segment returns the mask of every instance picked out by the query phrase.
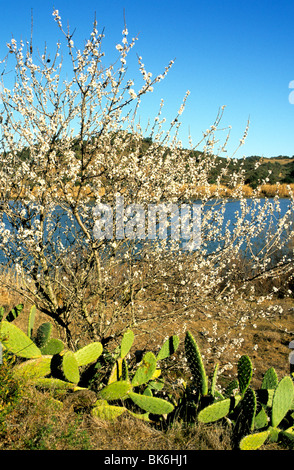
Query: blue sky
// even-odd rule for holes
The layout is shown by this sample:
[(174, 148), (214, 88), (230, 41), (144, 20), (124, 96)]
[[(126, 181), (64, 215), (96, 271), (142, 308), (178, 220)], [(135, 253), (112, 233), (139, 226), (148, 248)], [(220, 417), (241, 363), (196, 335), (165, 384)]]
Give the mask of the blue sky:
[[(42, 50), (45, 40), (52, 48), (60, 36), (52, 16), (53, 6), (60, 11), (64, 26), (68, 22), (72, 29), (76, 28), (74, 39), (76, 43), (85, 39), (91, 31), (95, 10), (99, 29), (105, 28), (105, 52), (110, 61), (115, 55), (115, 45), (121, 41), (121, 34), (124, 24), (124, 10), (130, 37), (139, 33), (139, 39), (132, 53), (135, 60), (136, 53), (142, 56), (146, 69), (155, 75), (161, 73), (170, 60), (176, 58), (175, 63), (168, 75), (143, 102), (140, 111), (143, 120), (156, 115), (161, 97), (165, 103), (164, 114), (168, 120), (173, 120), (187, 90), (191, 91), (182, 117), (181, 138), (184, 145), (188, 145), (189, 129), (195, 145), (201, 137), (202, 132), (212, 125), (220, 107), (226, 105), (222, 126), (232, 125), (229, 153), (235, 151), (250, 116), (250, 130), (245, 144), (236, 156), (260, 155), (267, 157), (282, 155), (294, 156), (294, 105), (289, 102), (290, 82), (294, 80), (294, 0), (257, 0), (253, 1), (211, 0), (202, 1), (192, 0), (149, 0), (145, 2), (132, 0), (78, 0), (43, 0), (15, 1), (1, 4), (0, 60), (6, 52), (6, 43), (14, 36), (17, 40), (30, 38), (31, 8), (34, 16), (34, 44)], [(131, 78), (136, 61), (130, 63), (129, 73)], [(220, 140), (224, 139), (224, 133), (220, 133)]]

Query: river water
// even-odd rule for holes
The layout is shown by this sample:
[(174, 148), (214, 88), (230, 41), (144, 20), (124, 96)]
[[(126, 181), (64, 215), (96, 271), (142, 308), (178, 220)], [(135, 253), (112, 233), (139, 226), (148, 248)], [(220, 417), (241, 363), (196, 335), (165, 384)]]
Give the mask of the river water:
[[(202, 222), (206, 220), (201, 239), (203, 244), (206, 239), (204, 232), (208, 233), (214, 224), (220, 227), (219, 234), (223, 234), (227, 223), (230, 222), (228, 227), (232, 232), (239, 216), (242, 212), (242, 207), (239, 200), (226, 200), (225, 208), (221, 224), (219, 217), (221, 214), (221, 201), (210, 200), (203, 208)], [(70, 218), (57, 207), (55, 216), (58, 221), (56, 228), (52, 233), (55, 240), (51, 239), (52, 235), (48, 235), (48, 241), (53, 244), (58, 240), (62, 242), (63, 246), (72, 244), (72, 247), (81, 246), (78, 240), (77, 244), (75, 238), (79, 237), (79, 230), (73, 232), (69, 229), (70, 225)], [(272, 211), (271, 215), (265, 223), (263, 234), (269, 227), (274, 230), (277, 223), (284, 215), (291, 205), (291, 201), (285, 198), (279, 200), (279, 209), (275, 206), (273, 198), (268, 200), (272, 205)], [(249, 198), (246, 202), (248, 206), (252, 206), (252, 210), (247, 212), (244, 218), (245, 221), (252, 219), (252, 214), (259, 212), (254, 207), (254, 201)], [(206, 249), (210, 252), (214, 250), (218, 246), (219, 240), (209, 239), (206, 245)], [(0, 249), (0, 264), (5, 265), (7, 261), (2, 251)], [(11, 227), (4, 215), (3, 220), (6, 229), (11, 230)], [(259, 204), (261, 210), (266, 203), (265, 199), (260, 199)], [(137, 249), (140, 250), (141, 242), (137, 241)], [(201, 205), (198, 201), (193, 201), (194, 204)], [(258, 246), (258, 242), (263, 240), (256, 240), (256, 246)], [(293, 220), (293, 212), (291, 217)], [(66, 236), (64, 232), (68, 232)], [(261, 232), (260, 237), (263, 237)], [(17, 250), (15, 254), (17, 257)]]

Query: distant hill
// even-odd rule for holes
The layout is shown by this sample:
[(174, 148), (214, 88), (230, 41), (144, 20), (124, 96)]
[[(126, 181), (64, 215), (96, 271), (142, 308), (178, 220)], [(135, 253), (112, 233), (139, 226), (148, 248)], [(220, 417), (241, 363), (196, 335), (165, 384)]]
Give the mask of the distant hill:
[[(234, 159), (229, 165), (229, 171), (226, 177), (222, 180), (223, 184), (229, 183), (230, 177), (230, 171), (233, 175), (243, 164), (243, 169), (245, 173), (245, 183), (254, 189), (266, 178), (268, 178), (268, 184), (275, 184), (278, 182), (281, 184), (294, 184), (294, 154), (292, 157), (280, 155), (269, 158), (265, 158), (260, 156), (249, 156), (243, 159)], [(216, 165), (211, 171), (208, 182), (211, 184), (215, 184), (222, 168), (228, 166), (228, 160), (224, 157), (216, 157)], [(151, 137), (142, 138), (141, 147), (141, 151), (143, 155), (152, 143)], [(25, 147), (19, 154), (21, 160), (28, 160), (31, 158), (29, 149)], [(198, 160), (200, 160), (203, 156), (203, 152), (195, 150), (188, 154)], [(73, 145), (73, 149), (79, 157), (79, 142), (77, 138)]]
[[(282, 184), (287, 184), (294, 183), (294, 157), (282, 156), (267, 158), (256, 156), (251, 156), (246, 158), (244, 162), (245, 178), (245, 183), (254, 188), (259, 184), (257, 183), (267, 177), (269, 178), (268, 184), (274, 184), (278, 182)], [(256, 169), (256, 162), (260, 165)]]
[[(231, 173), (238, 171), (238, 169), (242, 167), (245, 173), (245, 183), (254, 189), (263, 181), (268, 177), (268, 184), (275, 184), (278, 182), (281, 184), (289, 184), (294, 183), (294, 156), (290, 157), (286, 156), (279, 156), (270, 158), (266, 158), (258, 156), (250, 156), (243, 159), (234, 159), (229, 165), (229, 172), (226, 178), (229, 182), (230, 177), (229, 173), (231, 168)], [(215, 167), (211, 172), (209, 182), (211, 184), (215, 184), (222, 168), (228, 165), (227, 159), (219, 156)]]

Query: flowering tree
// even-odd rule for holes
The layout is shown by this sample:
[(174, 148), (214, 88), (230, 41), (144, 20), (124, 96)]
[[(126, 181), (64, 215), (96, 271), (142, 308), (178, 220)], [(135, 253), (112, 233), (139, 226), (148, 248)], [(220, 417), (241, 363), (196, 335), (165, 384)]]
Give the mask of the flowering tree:
[[(142, 58), (137, 57), (141, 83), (137, 86), (127, 74), (126, 61), (137, 39), (129, 40), (126, 25), (122, 33), (122, 42), (116, 46), (118, 56), (116, 62), (106, 66), (102, 46), (104, 34), (98, 33), (96, 19), (89, 38), (82, 49), (77, 48), (70, 30), (64, 31), (57, 9), (52, 14), (63, 35), (70, 61), (70, 69), (64, 74), (60, 42), (53, 57), (46, 51), (34, 60), (32, 42), (18, 43), (13, 39), (7, 44), (8, 53), (3, 63), (1, 98), (0, 247), (4, 257), (3, 265), (14, 267), (22, 276), (21, 292), (43, 312), (50, 316), (62, 329), (71, 346), (79, 338), (81, 332), (104, 342), (133, 325), (141, 325), (159, 314), (150, 307), (155, 302), (162, 318), (182, 315), (207, 314), (209, 302), (217, 299), (227, 310), (234, 300), (248, 293), (247, 285), (253, 278), (272, 275), (292, 267), (288, 253), (274, 264), (274, 254), (288, 244), (289, 237), (285, 230), (291, 223), (292, 205), (275, 226), (275, 230), (268, 230), (279, 210), (279, 198), (260, 204), (257, 188), (249, 202), (241, 190), (245, 176), (242, 171), (231, 172), (232, 158), (227, 159), (227, 167), (221, 170), (212, 196), (208, 177), (217, 164), (217, 157), (226, 151), (229, 133), (221, 144), (216, 138), (223, 112), (222, 107), (212, 127), (204, 132), (202, 142), (185, 150), (178, 137), (180, 120), (189, 92), (185, 97), (175, 118), (169, 127), (162, 116), (163, 103), (145, 131), (141, 127), (137, 112), (142, 99), (165, 77), (172, 65), (172, 60), (156, 78), (145, 69)], [(142, 237), (97, 236), (97, 207), (117, 207), (118, 196), (123, 199), (124, 207), (143, 208), (146, 215), (151, 204), (170, 203), (179, 207), (182, 203), (197, 200), (201, 210), (201, 243), (195, 250), (183, 250), (180, 238), (155, 240)], [(227, 201), (222, 195), (225, 181), (231, 197), (241, 202), (234, 226), (224, 221)], [(239, 253), (251, 262), (251, 269), (235, 282)], [(15, 82), (12, 89), (6, 88), (5, 71), (14, 57)], [(119, 223), (117, 217), (110, 226), (114, 233)], [(133, 214), (123, 212), (123, 222)], [(139, 222), (132, 233), (141, 233)], [(240, 146), (248, 134), (246, 129)], [(202, 152), (194, 152), (201, 144)]]

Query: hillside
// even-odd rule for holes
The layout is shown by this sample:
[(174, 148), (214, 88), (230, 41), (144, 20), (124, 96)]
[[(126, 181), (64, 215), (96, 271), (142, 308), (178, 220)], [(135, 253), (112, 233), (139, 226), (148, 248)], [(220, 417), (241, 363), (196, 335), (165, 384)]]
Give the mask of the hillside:
[[(249, 156), (242, 159), (234, 159), (229, 165), (229, 171), (227, 175), (223, 180), (224, 184), (229, 183), (231, 169), (231, 173), (235, 172), (242, 167), (245, 173), (245, 185), (247, 185), (254, 189), (268, 177), (267, 183), (270, 185), (275, 185), (276, 183), (285, 184), (294, 184), (294, 154), (292, 157), (279, 155), (270, 158), (266, 158), (259, 156)], [(228, 165), (227, 157), (216, 157), (216, 164), (210, 175), (209, 184), (215, 184), (222, 168)], [(148, 149), (152, 143), (151, 138), (147, 137), (142, 140), (141, 145), (141, 153), (144, 154)], [(20, 161), (27, 161), (31, 159), (29, 149), (26, 147), (19, 153)], [(192, 156), (197, 160), (200, 160), (203, 155), (203, 152), (195, 150), (187, 153)], [(80, 151), (79, 141), (76, 140), (73, 145), (73, 150), (79, 157)]]

